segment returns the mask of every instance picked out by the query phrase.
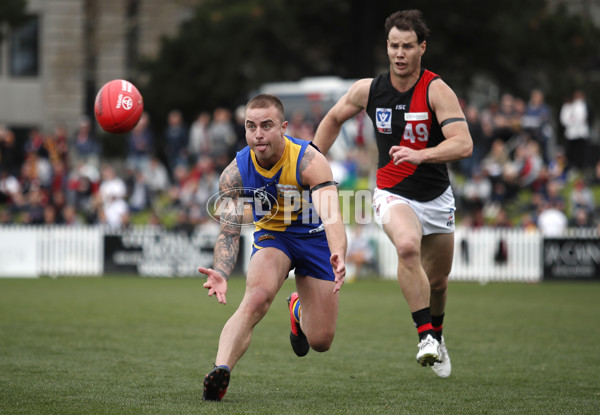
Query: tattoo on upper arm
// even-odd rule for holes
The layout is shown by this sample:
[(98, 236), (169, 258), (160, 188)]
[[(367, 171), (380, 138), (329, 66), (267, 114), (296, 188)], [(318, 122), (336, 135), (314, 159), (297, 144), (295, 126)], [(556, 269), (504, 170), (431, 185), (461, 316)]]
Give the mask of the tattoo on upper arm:
[(310, 146), (308, 147), (307, 147), (303, 157), (302, 158), (299, 164), (298, 169), (298, 170), (301, 176), (307, 168), (315, 157), (316, 153), (316, 150), (310, 147)]
[(220, 177), (219, 184), (219, 191), (230, 191), (233, 189), (241, 189), (243, 186), (241, 175), (238, 168), (237, 164), (237, 160), (234, 159), (226, 168), (223, 172)]

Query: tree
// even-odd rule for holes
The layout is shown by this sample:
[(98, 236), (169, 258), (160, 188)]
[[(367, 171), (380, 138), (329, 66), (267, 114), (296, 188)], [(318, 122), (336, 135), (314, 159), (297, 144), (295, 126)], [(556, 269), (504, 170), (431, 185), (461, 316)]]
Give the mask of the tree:
[[(11, 26), (16, 27), (25, 22), (27, 17), (26, 12), (26, 0), (3, 0), (0, 3), (0, 28), (4, 23), (8, 23)], [(0, 42), (3, 38), (3, 34), (0, 29)]]
[[(180, 108), (189, 121), (198, 111), (224, 105), (232, 107), (245, 102), (251, 92), (264, 82), (296, 80), (306, 76), (335, 75), (345, 78), (371, 77), (388, 68), (383, 24), (386, 17), (398, 9), (398, 2), (393, 0), (368, 1), (306, 0), (301, 2), (290, 0), (205, 0), (198, 6), (192, 19), (181, 26), (179, 33), (173, 39), (164, 39), (157, 60), (142, 62), (141, 72), (148, 81), (141, 84), (142, 92), (155, 120), (164, 120), (169, 109)], [(432, 33), (423, 62), (424, 66), (437, 72), (463, 96), (470, 90), (475, 77), (480, 75), (501, 89), (527, 99), (531, 88), (543, 88), (551, 105), (558, 106), (564, 93), (578, 84), (586, 83), (594, 92), (599, 88), (594, 80), (600, 66), (600, 32), (587, 15), (571, 15), (562, 7), (550, 9), (546, 0), (510, 0), (488, 3), (484, 7), (477, 0), (406, 0), (400, 7), (421, 9)]]
[(225, 3), (217, 0), (208, 0), (199, 5), (193, 18), (182, 25), (177, 36), (171, 39), (163, 39), (159, 57), (154, 61), (141, 62), (141, 71), (150, 81), (140, 84), (145, 100), (156, 113), (153, 118), (162, 120), (170, 109), (180, 108), (188, 120), (202, 109), (212, 109), (218, 106), (233, 106), (246, 101), (251, 90), (268, 81), (279, 80), (295, 80), (305, 76), (337, 72), (344, 76), (347, 72), (333, 63), (342, 60), (345, 51), (340, 48), (340, 36), (331, 36), (332, 28), (341, 34), (350, 32), (350, 23), (347, 19), (350, 9), (342, 2), (329, 0), (302, 2), (274, 0), (232, 0)]

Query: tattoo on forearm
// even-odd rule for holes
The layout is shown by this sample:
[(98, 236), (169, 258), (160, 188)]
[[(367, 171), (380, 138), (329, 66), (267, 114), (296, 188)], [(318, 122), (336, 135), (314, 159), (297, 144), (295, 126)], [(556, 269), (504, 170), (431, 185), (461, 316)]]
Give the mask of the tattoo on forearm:
[[(221, 232), (218, 237), (215, 247), (214, 269), (227, 279), (233, 270), (237, 261), (239, 251), (240, 229), (238, 226), (234, 232), (228, 231), (221, 229)], [(227, 227), (232, 227), (228, 225)]]
[(219, 184), (219, 189), (221, 198), (222, 208), (220, 219), (220, 232), (215, 245), (214, 262), (214, 269), (226, 278), (230, 275), (237, 261), (239, 250), (239, 246), (241, 227), (243, 216), (243, 209), (238, 208), (243, 185), (240, 173), (235, 160), (222, 173)]

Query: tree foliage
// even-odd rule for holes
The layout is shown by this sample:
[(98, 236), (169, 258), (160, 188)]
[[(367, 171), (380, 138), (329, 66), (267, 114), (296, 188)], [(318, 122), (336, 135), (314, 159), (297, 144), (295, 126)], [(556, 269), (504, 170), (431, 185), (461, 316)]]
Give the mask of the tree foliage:
[(342, 19), (334, 24), (328, 16), (345, 16), (348, 12), (343, 2), (328, 0), (317, 2), (302, 2), (274, 0), (234, 0), (224, 3), (217, 0), (208, 0), (198, 7), (193, 18), (181, 26), (179, 33), (174, 39), (164, 39), (159, 57), (156, 61), (142, 63), (142, 72), (147, 72), (150, 81), (143, 89), (144, 97), (161, 115), (173, 108), (179, 108), (189, 117), (201, 109), (210, 109), (220, 106), (231, 106), (245, 101), (249, 91), (266, 81), (299, 79), (304, 76), (336, 72), (335, 63), (344, 52), (338, 47), (339, 37), (330, 35), (333, 24), (342, 33), (350, 31), (349, 24)]
[[(188, 120), (201, 110), (224, 106), (232, 107), (245, 102), (250, 92), (264, 82), (296, 80), (306, 76), (335, 75), (347, 78), (371, 77), (388, 68), (383, 25), (386, 17), (400, 5), (394, 0), (369, 1), (305, 0), (301, 2), (290, 0), (205, 0), (197, 7), (193, 17), (181, 26), (176, 37), (164, 40), (157, 60), (141, 62), (140, 70), (147, 82), (140, 83), (146, 101), (158, 119), (164, 119), (169, 109), (180, 108)], [(525, 98), (533, 87), (543, 88), (551, 101), (559, 102), (565, 93), (577, 86), (587, 85), (592, 91), (599, 87), (593, 78), (600, 68), (599, 29), (593, 25), (586, 14), (571, 15), (564, 8), (548, 9), (546, 0), (509, 0), (484, 4), (474, 0), (417, 0), (401, 2), (401, 8), (420, 8), (432, 32), (422, 64), (438, 73), (460, 93), (466, 94), (476, 76), (482, 76), (501, 90), (506, 90)]]
[[(4, 23), (8, 23), (11, 26), (15, 27), (18, 26), (26, 21), (26, 0), (2, 0), (0, 3), (0, 28)], [(0, 29), (0, 42), (4, 35)]]

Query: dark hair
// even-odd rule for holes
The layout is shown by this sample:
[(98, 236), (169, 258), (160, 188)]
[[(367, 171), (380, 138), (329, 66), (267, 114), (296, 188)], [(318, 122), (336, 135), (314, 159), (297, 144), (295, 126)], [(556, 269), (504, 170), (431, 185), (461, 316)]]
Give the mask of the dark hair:
[(399, 30), (404, 31), (413, 31), (416, 33), (418, 42), (420, 44), (429, 36), (430, 32), (422, 16), (422, 12), (419, 10), (411, 10), (398, 11), (392, 14), (386, 19), (384, 27), (385, 27), (386, 35), (389, 35), (391, 29), (395, 27)]
[(284, 120), (284, 108), (283, 104), (279, 98), (273, 95), (269, 94), (259, 94), (253, 98), (248, 102), (246, 106), (246, 110), (253, 108), (267, 108), (273, 106), (277, 109), (280, 114), (282, 123)]

